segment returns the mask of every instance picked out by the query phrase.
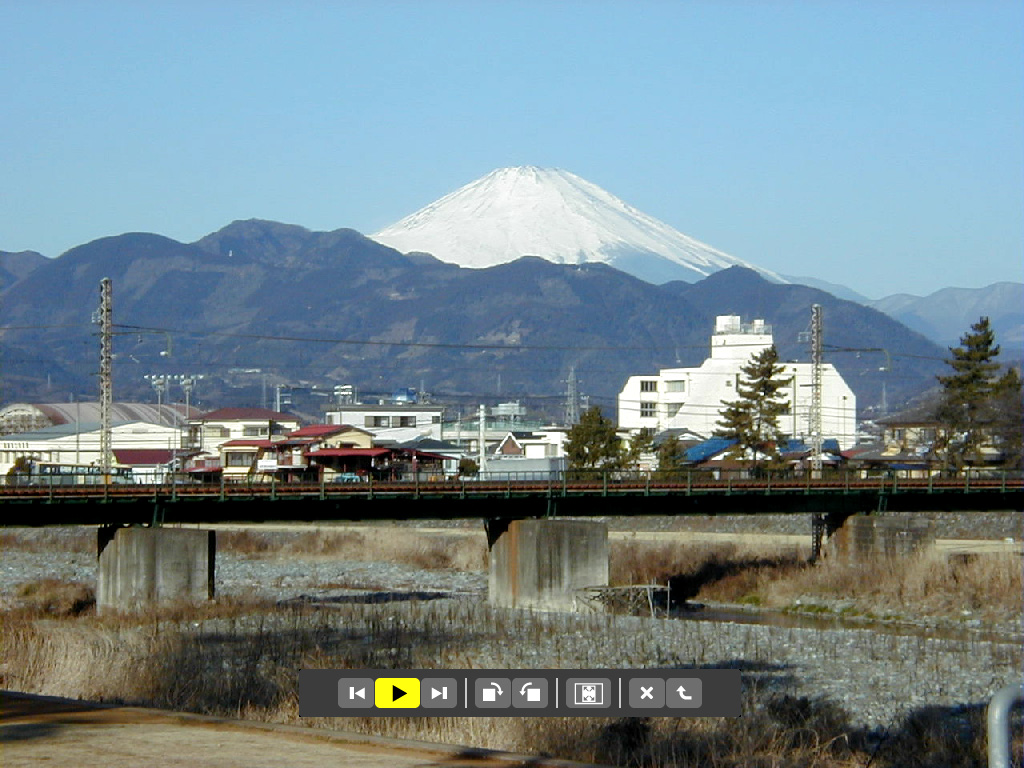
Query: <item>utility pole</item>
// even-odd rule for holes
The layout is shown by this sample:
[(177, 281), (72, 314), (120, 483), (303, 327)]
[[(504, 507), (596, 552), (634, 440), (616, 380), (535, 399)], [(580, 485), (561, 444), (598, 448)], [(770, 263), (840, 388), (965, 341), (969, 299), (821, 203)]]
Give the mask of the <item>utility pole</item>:
[(483, 473), (486, 466), (486, 406), (480, 403), (478, 413), (478, 457), (479, 473)]
[(98, 320), (100, 327), (101, 346), (100, 355), (100, 416), (101, 420), (100, 453), (101, 467), (105, 482), (109, 482), (113, 461), (112, 439), (111, 428), (113, 396), (112, 391), (112, 286), (110, 278), (103, 278), (100, 285), (100, 293), (101, 299)]
[(823, 447), (822, 402), (823, 372), (823, 329), (822, 306), (815, 303), (812, 307), (811, 334), (812, 389), (809, 430), (811, 434), (812, 455), (810, 465), (814, 477), (820, 477), (822, 466), (821, 456)]

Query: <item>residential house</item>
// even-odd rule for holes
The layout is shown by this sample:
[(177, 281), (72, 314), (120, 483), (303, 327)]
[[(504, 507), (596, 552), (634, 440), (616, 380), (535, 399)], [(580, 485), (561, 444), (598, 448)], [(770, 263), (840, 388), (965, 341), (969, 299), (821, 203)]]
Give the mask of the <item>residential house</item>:
[(481, 477), (485, 479), (545, 479), (557, 477), (566, 469), (565, 445), (567, 438), (567, 429), (549, 428), (548, 429), (528, 431), (510, 431), (498, 443), (492, 452), (488, 452), (485, 463), (481, 470)]
[[(323, 465), (310, 462), (310, 456), (326, 457), (333, 451), (372, 450), (372, 436), (367, 431), (346, 425), (310, 425), (295, 430), (283, 436), (274, 435), (269, 438), (242, 438), (225, 441), (219, 449), (224, 482), (267, 482), (273, 479), (283, 482), (319, 482)], [(191, 468), (194, 475), (209, 475), (213, 468), (206, 462), (197, 461)]]
[(262, 439), (268, 440), (276, 437), (281, 437), (299, 428), (299, 420), (293, 415), (262, 408), (247, 408), (231, 407), (216, 410), (189, 421), (185, 447), (191, 448), (210, 456), (216, 455), (221, 445), (229, 440)]

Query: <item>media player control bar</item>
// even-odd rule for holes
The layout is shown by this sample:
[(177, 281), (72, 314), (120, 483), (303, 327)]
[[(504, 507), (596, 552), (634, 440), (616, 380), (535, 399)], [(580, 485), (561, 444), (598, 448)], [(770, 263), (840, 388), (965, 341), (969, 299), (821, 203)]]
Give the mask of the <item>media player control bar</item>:
[(664, 716), (735, 717), (741, 715), (741, 672), (730, 669), (445, 670), (307, 669), (299, 672), (300, 717), (393, 716)]

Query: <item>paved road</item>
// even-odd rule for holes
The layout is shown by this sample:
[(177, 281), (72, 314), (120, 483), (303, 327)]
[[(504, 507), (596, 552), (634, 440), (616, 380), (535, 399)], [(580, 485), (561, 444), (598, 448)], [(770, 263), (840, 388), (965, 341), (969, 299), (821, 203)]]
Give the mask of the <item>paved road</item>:
[(0, 691), (0, 763), (6, 768), (101, 765), (105, 768), (192, 768), (199, 765), (209, 768), (321, 768), (326, 765), (350, 768), (511, 768), (528, 765), (532, 768), (586, 768), (585, 764), (532, 758), (483, 751), (296, 727), (271, 725), (138, 708), (102, 706), (86, 702)]

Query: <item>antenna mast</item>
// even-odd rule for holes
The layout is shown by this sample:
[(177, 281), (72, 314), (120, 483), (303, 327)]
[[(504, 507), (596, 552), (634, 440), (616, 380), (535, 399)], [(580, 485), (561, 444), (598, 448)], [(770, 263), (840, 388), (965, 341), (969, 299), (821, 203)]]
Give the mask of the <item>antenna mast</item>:
[(100, 459), (102, 472), (108, 482), (113, 462), (111, 425), (113, 399), (112, 390), (112, 287), (110, 278), (103, 278), (100, 285), (101, 300), (98, 319), (101, 339), (100, 366), (100, 414), (101, 424), (100, 447)]
[(812, 454), (810, 465), (815, 476), (820, 476), (822, 465), (822, 396), (823, 372), (823, 330), (822, 307), (818, 304), (812, 304), (811, 335), (812, 393), (809, 420)]

